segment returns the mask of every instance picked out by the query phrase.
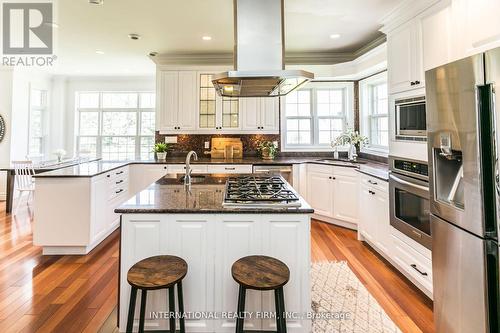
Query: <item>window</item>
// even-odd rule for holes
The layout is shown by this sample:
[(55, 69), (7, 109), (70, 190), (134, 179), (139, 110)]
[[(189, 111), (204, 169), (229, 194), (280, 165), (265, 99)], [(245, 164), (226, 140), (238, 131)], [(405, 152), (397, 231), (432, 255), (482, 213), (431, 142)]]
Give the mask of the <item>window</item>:
[(76, 102), (78, 125), (77, 150), (79, 154), (94, 157), (100, 157), (107, 160), (153, 159), (153, 151), (155, 128), (155, 94), (150, 92), (77, 92)]
[(30, 104), (29, 123), (28, 154), (31, 157), (43, 156), (44, 152), (43, 145), (44, 147), (44, 120), (46, 111), (47, 99), (47, 91), (44, 90), (32, 89), (30, 93)]
[(305, 88), (291, 92), (284, 99), (284, 106), (283, 133), (282, 142), (284, 142), (283, 150), (330, 150), (331, 142), (344, 131), (345, 131), (352, 117), (353, 110), (352, 107), (353, 85), (352, 83), (323, 82), (325, 83), (310, 83)]
[(363, 148), (364, 151), (371, 153), (378, 153), (384, 155), (388, 153), (389, 139), (389, 126), (388, 107), (387, 76), (385, 72), (363, 80), (360, 83), (360, 128), (362, 135), (368, 137), (369, 141), (368, 146)]
[(199, 128), (214, 128), (216, 120), (216, 92), (214, 87), (212, 83), (212, 74), (200, 74), (200, 93)]

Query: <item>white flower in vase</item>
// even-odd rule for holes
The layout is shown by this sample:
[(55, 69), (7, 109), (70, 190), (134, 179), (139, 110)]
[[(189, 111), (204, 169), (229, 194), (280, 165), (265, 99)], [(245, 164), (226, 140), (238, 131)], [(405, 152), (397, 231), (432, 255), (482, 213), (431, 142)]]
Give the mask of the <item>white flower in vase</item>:
[(55, 150), (53, 154), (57, 157), (57, 160), (59, 163), (62, 162), (62, 159), (65, 155), (66, 157), (67, 152), (63, 149), (59, 149)]

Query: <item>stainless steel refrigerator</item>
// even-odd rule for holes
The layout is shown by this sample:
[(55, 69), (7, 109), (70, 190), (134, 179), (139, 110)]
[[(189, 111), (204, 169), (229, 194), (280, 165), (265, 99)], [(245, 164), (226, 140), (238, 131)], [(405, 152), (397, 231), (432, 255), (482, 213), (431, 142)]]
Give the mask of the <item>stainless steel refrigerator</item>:
[(499, 154), (500, 108), (500, 48), (448, 64), (426, 72), (427, 123), (430, 178), (430, 196), (433, 278), (434, 317), (437, 333), (467, 333), (500, 332), (499, 319), (499, 247), (500, 195), (498, 158)]

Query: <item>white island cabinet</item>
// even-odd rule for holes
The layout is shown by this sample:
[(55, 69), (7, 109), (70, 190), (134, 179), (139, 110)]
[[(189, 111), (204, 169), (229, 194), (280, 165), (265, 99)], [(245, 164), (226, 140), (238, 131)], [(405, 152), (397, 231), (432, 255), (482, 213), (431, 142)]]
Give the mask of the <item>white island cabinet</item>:
[[(287, 320), (287, 332), (310, 332), (310, 320), (298, 316), (311, 311), (310, 279), (310, 214), (312, 210), (301, 198), (303, 205), (299, 208), (280, 209), (276, 211), (253, 209), (234, 209), (222, 207), (224, 181), (207, 184), (194, 184), (188, 192), (176, 179), (163, 179), (139, 193), (116, 210), (121, 215), (119, 330), (125, 332), (131, 287), (127, 282), (127, 272), (133, 264), (147, 257), (159, 255), (177, 255), (188, 263), (188, 272), (183, 281), (184, 307), (187, 316), (186, 332), (235, 332), (235, 319), (223, 315), (237, 312), (238, 285), (231, 276), (231, 267), (236, 260), (249, 255), (267, 255), (283, 261), (290, 268), (290, 281), (284, 286), (285, 310), (295, 316)], [(274, 313), (274, 295), (272, 291), (262, 292), (247, 290), (245, 311)], [(146, 313), (164, 313), (169, 308), (165, 290), (148, 291)], [(275, 320), (254, 318), (245, 321), (245, 330), (276, 330)], [(168, 330), (169, 320), (146, 315), (145, 330)], [(139, 300), (136, 305), (135, 328), (139, 324)]]

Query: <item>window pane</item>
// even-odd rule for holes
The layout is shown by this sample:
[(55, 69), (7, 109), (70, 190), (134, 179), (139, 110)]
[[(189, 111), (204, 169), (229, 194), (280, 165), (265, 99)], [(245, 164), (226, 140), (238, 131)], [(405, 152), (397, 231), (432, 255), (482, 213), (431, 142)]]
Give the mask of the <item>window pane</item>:
[(380, 146), (388, 146), (388, 117), (378, 117), (374, 118), (371, 118), (370, 144)]
[(97, 155), (97, 137), (79, 137), (78, 143), (79, 141), (78, 152), (80, 156), (84, 156), (83, 155), (90, 157), (96, 157)]
[(30, 138), (29, 147), (29, 155), (32, 156), (38, 156), (42, 154), (42, 138)]
[(103, 135), (136, 135), (137, 129), (137, 116), (136, 112), (103, 112), (103, 127), (102, 131)]
[(134, 93), (103, 93), (103, 108), (138, 108), (138, 94)]
[(291, 117), (296, 116), (307, 117), (311, 116), (311, 111), (310, 98), (311, 90), (300, 90), (292, 92), (287, 95), (285, 100), (286, 106), (286, 116)]
[(140, 96), (140, 108), (155, 108), (155, 93), (141, 93)]
[[(202, 128), (210, 128), (215, 127), (216, 101), (216, 96), (215, 89), (212, 83), (212, 74), (200, 74), (200, 94), (199, 113), (200, 117), (199, 126)], [(231, 107), (230, 99), (228, 99), (223, 101), (223, 113), (231, 114)], [(225, 124), (223, 116), (223, 126), (230, 127), (230, 121), (226, 120)]]
[(318, 119), (319, 138), (318, 143), (321, 144), (329, 144), (342, 134), (343, 130), (343, 120), (338, 118), (334, 119)]
[(287, 119), (287, 144), (296, 145), (305, 145), (311, 143), (311, 119)]
[(154, 143), (154, 137), (150, 136), (152, 137), (141, 137), (140, 146), (140, 155), (141, 159), (153, 159), (154, 157), (153, 149)]
[(44, 106), (45, 92), (45, 91), (40, 90), (36, 89), (32, 89), (30, 98), (31, 106), (36, 107), (40, 107)]
[(42, 136), (43, 128), (43, 121), (42, 117), (43, 117), (42, 111), (38, 110), (31, 110), (30, 117), (30, 136), (33, 137), (40, 137)]
[(140, 135), (154, 135), (155, 131), (155, 113), (153, 112), (141, 112), (141, 126)]
[(79, 125), (80, 129), (79, 130), (79, 135), (98, 135), (99, 113), (97, 112), (80, 112)]
[(79, 93), (78, 96), (78, 104), (79, 108), (98, 108), (99, 106), (99, 93)]
[(106, 160), (126, 160), (135, 159), (135, 137), (102, 137), (102, 158)]
[(322, 117), (327, 116), (338, 116), (343, 115), (344, 111), (344, 89), (331, 89), (327, 90), (317, 90), (317, 110), (318, 116)]

